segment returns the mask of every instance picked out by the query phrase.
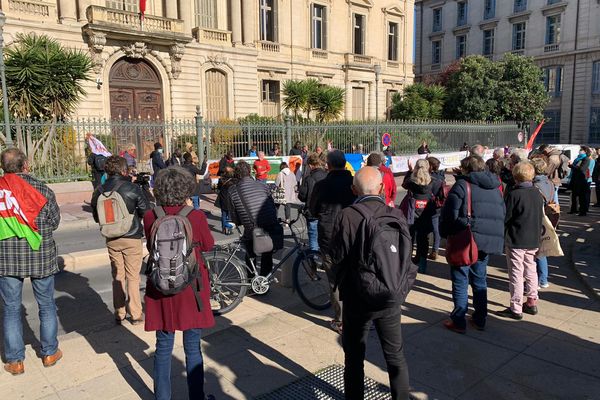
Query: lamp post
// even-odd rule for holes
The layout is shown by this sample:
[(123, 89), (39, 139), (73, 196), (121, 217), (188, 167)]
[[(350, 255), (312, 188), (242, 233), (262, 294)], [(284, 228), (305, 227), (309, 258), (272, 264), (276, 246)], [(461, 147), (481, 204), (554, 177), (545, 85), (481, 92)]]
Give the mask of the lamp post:
[(378, 151), (381, 151), (381, 144), (379, 138), (378, 119), (379, 121), (379, 84), (381, 69), (381, 64), (374, 64), (375, 80), (375, 121), (376, 143)]
[(0, 9), (0, 76), (2, 87), (3, 109), (4, 113), (5, 141), (6, 147), (13, 147), (12, 135), (11, 135), (9, 118), (10, 118), (8, 106), (8, 97), (6, 84), (5, 69), (3, 54), (4, 41), (3, 36), (3, 28), (6, 21), (6, 17), (4, 13)]

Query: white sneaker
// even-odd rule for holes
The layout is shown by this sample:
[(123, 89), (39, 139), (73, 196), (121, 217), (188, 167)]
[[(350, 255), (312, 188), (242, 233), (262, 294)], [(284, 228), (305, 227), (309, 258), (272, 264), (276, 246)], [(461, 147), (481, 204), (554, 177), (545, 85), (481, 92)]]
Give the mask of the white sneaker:
[(549, 283), (544, 283), (546, 284), (540, 284), (538, 289), (543, 288), (548, 288), (550, 286)]

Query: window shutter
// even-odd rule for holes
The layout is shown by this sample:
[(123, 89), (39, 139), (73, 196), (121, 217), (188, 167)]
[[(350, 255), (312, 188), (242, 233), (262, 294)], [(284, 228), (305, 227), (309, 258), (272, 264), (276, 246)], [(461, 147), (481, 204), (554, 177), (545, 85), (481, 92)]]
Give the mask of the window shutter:
[(328, 47), (328, 12), (329, 8), (327, 7), (323, 7), (322, 16), (322, 49), (327, 51)]
[(279, 41), (278, 30), (278, 6), (279, 0), (273, 0), (273, 39), (274, 43)]
[(310, 44), (310, 48), (316, 48), (315, 43), (316, 45), (316, 40), (315, 19), (314, 20), (315, 13), (315, 5), (311, 3), (310, 8), (310, 15), (309, 19), (310, 23), (310, 39), (311, 43)]
[(365, 16), (361, 16), (361, 54), (363, 54), (364, 55), (366, 51), (365, 43), (366, 35), (366, 18)]

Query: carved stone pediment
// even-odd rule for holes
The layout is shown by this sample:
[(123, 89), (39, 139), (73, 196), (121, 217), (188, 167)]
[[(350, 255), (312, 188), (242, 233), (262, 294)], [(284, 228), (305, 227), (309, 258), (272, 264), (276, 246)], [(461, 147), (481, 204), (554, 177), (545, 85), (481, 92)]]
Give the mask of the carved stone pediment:
[(127, 45), (122, 46), (122, 51), (129, 57), (135, 59), (142, 59), (148, 54), (149, 50), (145, 42), (135, 42)]
[(382, 12), (386, 15), (394, 16), (399, 17), (403, 17), (405, 16), (404, 12), (400, 8), (396, 6), (394, 6), (390, 7), (382, 8)]
[(374, 1), (372, 0), (346, 0), (347, 3), (351, 5), (355, 5), (361, 7), (365, 7), (370, 8), (374, 6)]

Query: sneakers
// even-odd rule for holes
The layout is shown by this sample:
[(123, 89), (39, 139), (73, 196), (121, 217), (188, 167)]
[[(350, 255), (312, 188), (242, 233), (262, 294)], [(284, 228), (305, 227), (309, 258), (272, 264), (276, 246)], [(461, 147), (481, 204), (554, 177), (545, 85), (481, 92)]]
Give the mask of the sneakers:
[(530, 315), (534, 315), (538, 314), (538, 310), (537, 306), (533, 305), (534, 306), (530, 306), (526, 303), (524, 304), (523, 305), (523, 313), (529, 314)]
[(455, 323), (450, 319), (447, 320), (443, 322), (444, 327), (451, 331), (461, 334), (465, 334), (466, 333), (466, 329), (465, 328), (461, 328), (455, 325)]
[(522, 314), (518, 314), (512, 311), (509, 307), (504, 310), (500, 311), (495, 314), (498, 316), (504, 318), (508, 318), (516, 320), (520, 320), (524, 319)]
[(547, 283), (541, 284), (539, 284), (539, 288), (548, 288), (550, 286), (549, 283), (545, 282)]

